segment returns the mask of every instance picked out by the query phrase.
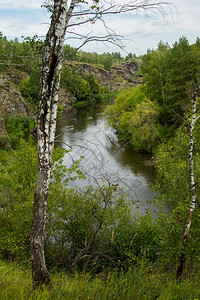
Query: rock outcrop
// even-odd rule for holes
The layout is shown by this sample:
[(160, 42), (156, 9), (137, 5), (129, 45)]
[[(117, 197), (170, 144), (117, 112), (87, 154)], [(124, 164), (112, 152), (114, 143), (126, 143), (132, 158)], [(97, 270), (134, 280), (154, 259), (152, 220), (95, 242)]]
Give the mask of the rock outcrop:
[(71, 93), (62, 88), (60, 88), (59, 93), (59, 102), (61, 105), (63, 110), (66, 111), (71, 110), (71, 104), (76, 102), (78, 100), (75, 97), (70, 94)]
[(0, 109), (4, 116), (5, 115), (24, 116), (31, 117), (32, 113), (32, 111), (30, 107), (24, 100), (19, 90), (12, 84), (11, 83), (9, 77), (1, 75), (0, 76)]
[(25, 101), (22, 96), (20, 92), (15, 86), (15, 85), (11, 83), (10, 78), (6, 75), (0, 75), (0, 148), (9, 148), (9, 140), (5, 124), (5, 119), (4, 119), (6, 115), (11, 116), (24, 116), (31, 117), (33, 113), (30, 107)]
[(128, 61), (121, 64), (112, 66), (111, 70), (109, 71), (89, 64), (83, 63), (70, 64), (66, 64), (73, 68), (78, 65), (82, 68), (83, 73), (87, 74), (91, 74), (95, 76), (98, 80), (101, 86), (103, 86), (107, 87), (112, 91), (117, 91), (122, 89), (126, 87), (141, 84), (141, 77), (136, 74), (135, 72), (137, 68), (137, 66), (135, 62), (131, 61)]
[(0, 149), (8, 149), (10, 148), (10, 144), (6, 128), (5, 123), (4, 116), (1, 110), (0, 111)]

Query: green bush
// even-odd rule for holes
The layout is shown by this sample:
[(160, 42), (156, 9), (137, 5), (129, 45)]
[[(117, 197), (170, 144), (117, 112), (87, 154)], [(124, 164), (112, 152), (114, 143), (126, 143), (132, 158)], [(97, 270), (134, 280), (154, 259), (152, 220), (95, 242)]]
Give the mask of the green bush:
[(61, 195), (51, 197), (48, 213), (48, 220), (49, 224), (48, 228), (47, 251), (47, 258), (50, 264), (56, 265), (60, 267), (65, 267), (68, 269), (78, 268), (84, 271), (91, 269), (95, 272), (100, 271), (105, 266), (111, 264), (115, 261), (115, 257), (110, 256), (111, 247), (112, 233), (118, 222), (130, 219), (130, 213), (128, 205), (123, 195), (117, 190), (115, 186), (109, 186), (103, 185), (98, 188), (89, 186), (83, 190), (71, 189), (64, 189)]
[(8, 133), (9, 138), (11, 147), (14, 149), (17, 149), (20, 145), (20, 138), (28, 137), (28, 135), (32, 129), (33, 127), (33, 121), (27, 117), (15, 116), (6, 116), (5, 119), (6, 128)]
[(25, 259), (29, 258), (30, 232), (33, 204), (33, 193), (35, 185), (35, 178), (37, 170), (37, 162), (36, 147), (30, 146), (28, 143), (21, 141), (21, 149), (17, 151), (1, 152), (0, 169), (0, 226), (1, 230), (0, 237), (0, 253), (5, 257), (9, 258)]
[(151, 151), (153, 147), (157, 146), (157, 142), (160, 138), (160, 128), (158, 125), (158, 107), (152, 102), (146, 98), (145, 90), (142, 86), (137, 88), (133, 87), (122, 91), (116, 98), (114, 104), (113, 104), (107, 108), (105, 113), (108, 117), (108, 123), (116, 129), (119, 133), (119, 137), (128, 141), (132, 144), (134, 149), (137, 151)]
[(31, 104), (36, 107), (38, 103), (38, 99), (40, 82), (40, 67), (38, 66), (35, 67), (36, 70), (32, 71), (30, 77), (23, 79), (20, 85), (20, 90), (24, 98)]
[[(33, 200), (37, 170), (37, 153), (36, 146), (21, 140), (19, 149), (15, 151), (1, 151), (0, 162), (0, 226), (1, 230), (0, 235), (0, 254), (7, 258), (12, 258), (24, 260), (29, 257), (30, 239), (31, 224), (32, 220)], [(59, 192), (62, 193), (62, 189), (59, 191), (60, 177), (61, 175), (76, 172), (79, 162), (77, 162), (69, 168), (61, 166), (64, 149), (63, 151), (59, 148), (55, 150), (54, 157), (54, 162), (56, 166), (52, 174), (52, 181), (55, 181), (56, 187), (54, 191), (55, 195)], [(67, 179), (73, 179), (74, 175), (72, 176)], [(81, 173), (77, 171), (81, 177)]]
[(75, 98), (76, 96), (77, 101), (75, 104), (76, 107), (79, 107), (87, 105), (92, 102), (102, 102), (100, 101), (110, 99), (110, 95), (109, 90), (108, 88), (101, 88), (99, 83), (95, 76), (90, 74), (83, 74), (81, 65), (77, 65), (76, 68), (74, 65), (73, 70), (69, 67), (64, 66), (62, 70), (61, 85), (62, 88), (64, 88), (69, 91)]

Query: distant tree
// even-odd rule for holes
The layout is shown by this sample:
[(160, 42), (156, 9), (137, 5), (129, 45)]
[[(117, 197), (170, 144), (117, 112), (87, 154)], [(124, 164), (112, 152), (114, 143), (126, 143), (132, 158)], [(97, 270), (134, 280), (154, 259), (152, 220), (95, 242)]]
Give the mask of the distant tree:
[(136, 55), (130, 52), (126, 57), (125, 59), (126, 61), (133, 60), (136, 58)]
[(77, 59), (77, 53), (76, 49), (67, 44), (66, 43), (63, 47), (63, 56), (65, 60), (70, 61), (76, 61)]
[(87, 81), (90, 85), (90, 87), (91, 91), (94, 95), (99, 93), (100, 91), (100, 86), (98, 81), (95, 77), (94, 75), (88, 74), (84, 76), (85, 80), (87, 80)]
[(180, 37), (179, 42), (175, 42), (168, 58), (168, 69), (167, 71), (165, 104), (168, 109), (171, 110), (171, 120), (179, 123), (182, 122), (181, 118), (177, 118), (177, 114), (178, 115), (183, 118), (185, 113), (187, 112), (190, 107), (190, 101), (192, 98), (193, 91), (195, 83), (195, 79), (197, 74), (197, 68), (196, 59), (191, 47), (188, 41), (185, 37)]
[(122, 57), (120, 52), (112, 52), (113, 62), (115, 63), (119, 63), (121, 61)]
[(197, 36), (196, 42), (196, 46), (199, 47), (200, 47), (200, 38), (198, 37)]
[(105, 52), (102, 56), (102, 61), (103, 65), (106, 70), (110, 70), (111, 68), (113, 63), (113, 59), (111, 54), (107, 53), (107, 55)]
[(162, 105), (165, 100), (165, 89), (167, 73), (167, 68), (169, 52), (170, 48), (168, 44), (167, 43), (165, 44), (161, 41), (158, 45), (157, 50), (148, 50), (146, 55), (143, 56), (142, 73), (143, 73), (144, 81), (145, 84), (147, 89), (147, 93), (149, 97), (152, 101), (155, 101)]
[(181, 37), (177, 43), (176, 41), (171, 49), (170, 49), (169, 45), (162, 42), (159, 43), (157, 50), (148, 50), (147, 54), (143, 56), (143, 61), (142, 70), (144, 78), (144, 82), (146, 86), (148, 95), (152, 101), (158, 102), (162, 108), (160, 119), (160, 123), (167, 123), (168, 125), (172, 125), (176, 124), (176, 126), (182, 122), (185, 114), (190, 107), (190, 101), (192, 98), (192, 94), (197, 78), (198, 57), (195, 53), (194, 49), (190, 46), (188, 41), (185, 37)]

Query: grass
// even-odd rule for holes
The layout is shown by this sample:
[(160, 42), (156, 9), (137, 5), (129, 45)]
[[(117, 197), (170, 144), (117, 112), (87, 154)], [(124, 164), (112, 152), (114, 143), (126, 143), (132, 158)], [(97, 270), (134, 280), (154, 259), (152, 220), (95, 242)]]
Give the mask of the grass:
[(118, 300), (151, 299), (167, 300), (182, 299), (200, 299), (200, 273), (196, 274), (193, 278), (184, 279), (178, 283), (170, 274), (154, 273), (147, 267), (142, 266), (136, 270), (131, 270), (125, 273), (118, 275), (115, 273), (106, 275), (102, 273), (94, 278), (91, 278), (89, 274), (82, 275), (77, 273), (71, 275), (61, 272), (59, 273), (51, 274), (51, 286), (44, 286), (39, 289), (35, 290), (32, 289), (31, 280), (31, 273), (29, 269), (25, 269), (14, 263), (9, 263), (4, 261), (0, 261), (0, 300), (21, 300), (32, 299), (36, 300), (57, 299), (83, 300), (81, 299), (101, 300), (114, 299)]

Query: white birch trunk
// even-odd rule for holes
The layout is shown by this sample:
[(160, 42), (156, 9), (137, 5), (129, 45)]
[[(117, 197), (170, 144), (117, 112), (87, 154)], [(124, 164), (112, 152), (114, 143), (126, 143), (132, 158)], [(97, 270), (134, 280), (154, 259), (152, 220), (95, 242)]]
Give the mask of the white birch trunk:
[(40, 85), (40, 89), (38, 109), (38, 125), (37, 129), (38, 151), (38, 171), (34, 196), (34, 200), (33, 219), (31, 235), (31, 256), (32, 266), (33, 286), (36, 287), (44, 283), (48, 284), (50, 280), (45, 261), (44, 247), (46, 218), (47, 200), (53, 151), (55, 135), (58, 100), (58, 96), (62, 64), (62, 53), (66, 29), (69, 20), (73, 11), (75, 1), (73, 1), (69, 9), (67, 11), (67, 0), (55, 0), (50, 26), (46, 37), (45, 46), (42, 63), (42, 71)]
[(194, 134), (195, 122), (196, 122), (198, 118), (196, 118), (197, 98), (199, 87), (195, 90), (195, 92), (193, 97), (192, 112), (192, 118), (190, 126), (189, 147), (189, 173), (190, 187), (191, 195), (190, 202), (190, 206), (187, 217), (184, 233), (182, 239), (183, 251), (181, 255), (180, 262), (180, 263), (177, 270), (177, 277), (178, 279), (181, 275), (183, 271), (184, 264), (186, 260), (185, 253), (185, 249), (187, 241), (188, 241), (189, 233), (191, 225), (192, 217), (196, 204), (197, 199), (195, 183), (194, 172), (194, 159), (193, 155), (194, 145)]

